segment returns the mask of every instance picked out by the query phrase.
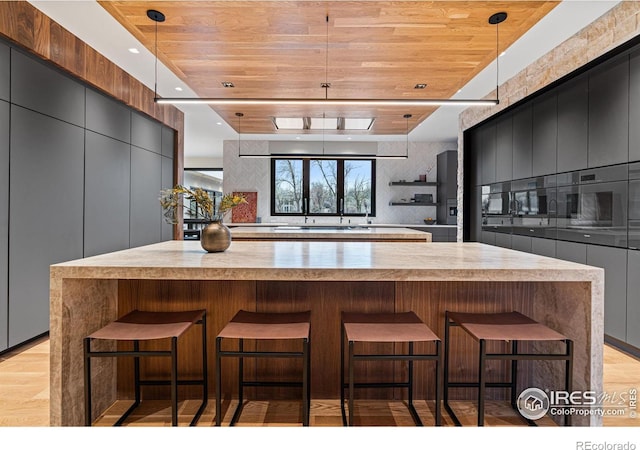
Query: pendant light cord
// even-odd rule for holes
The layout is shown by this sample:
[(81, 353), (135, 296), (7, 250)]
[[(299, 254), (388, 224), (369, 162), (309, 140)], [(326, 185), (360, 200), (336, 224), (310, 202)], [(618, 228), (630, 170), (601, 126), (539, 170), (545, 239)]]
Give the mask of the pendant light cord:
[(325, 99), (328, 99), (328, 90), (329, 86), (328, 79), (328, 67), (329, 59), (328, 55), (329, 49), (329, 16), (327, 13), (326, 18), (326, 38), (325, 61)]
[(496, 98), (499, 102), (499, 57), (500, 59), (499, 50), (499, 23), (496, 23)]
[(158, 23), (156, 20), (155, 25), (155, 62), (154, 83), (154, 97), (156, 98), (158, 97), (157, 92), (158, 69)]

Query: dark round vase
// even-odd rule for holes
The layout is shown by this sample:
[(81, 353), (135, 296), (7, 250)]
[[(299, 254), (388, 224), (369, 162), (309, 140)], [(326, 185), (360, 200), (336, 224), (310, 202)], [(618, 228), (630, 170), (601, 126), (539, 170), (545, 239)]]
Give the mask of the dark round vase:
[(201, 247), (208, 252), (223, 252), (230, 246), (231, 240), (231, 234), (229, 228), (220, 221), (214, 221), (205, 226), (201, 233)]

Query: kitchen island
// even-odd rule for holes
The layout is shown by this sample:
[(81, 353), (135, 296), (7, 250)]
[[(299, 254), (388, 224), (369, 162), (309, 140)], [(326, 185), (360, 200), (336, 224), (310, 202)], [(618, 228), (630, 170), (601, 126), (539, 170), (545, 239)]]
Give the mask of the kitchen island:
[(319, 240), (342, 241), (368, 241), (391, 242), (399, 241), (410, 242), (431, 242), (431, 233), (404, 228), (382, 228), (365, 225), (332, 226), (328, 225), (290, 225), (286, 226), (264, 227), (231, 227), (232, 239), (238, 241), (286, 240), (293, 241)]
[[(206, 308), (208, 312), (209, 376), (213, 387), (215, 336), (239, 309), (262, 311), (312, 310), (312, 398), (339, 398), (340, 311), (385, 312), (414, 310), (441, 338), (444, 334), (444, 310), (486, 312), (518, 310), (564, 334), (575, 341), (574, 389), (602, 392), (603, 308), (604, 273), (601, 269), (476, 243), (441, 243), (426, 246), (400, 242), (362, 242), (292, 241), (233, 242), (226, 252), (209, 254), (202, 250), (199, 242), (171, 241), (63, 263), (51, 266), (51, 425), (79, 425), (83, 423), (83, 337), (133, 309), (168, 310)], [(107, 360), (94, 365), (94, 418), (119, 398), (132, 398), (131, 365)], [(473, 377), (477, 367), (477, 343), (460, 333), (452, 333), (451, 380)], [(519, 386), (560, 389), (563, 384), (563, 368), (553, 362), (523, 363)], [(387, 364), (377, 361), (364, 363), (356, 375), (362, 379), (391, 380), (407, 375), (404, 363)], [(299, 376), (294, 361), (274, 361), (246, 365), (246, 370), (268, 379)], [(433, 398), (432, 368), (416, 364), (416, 399)], [(237, 364), (226, 364), (223, 391), (228, 396), (235, 392)], [(180, 360), (180, 376), (198, 375), (201, 369), (197, 358)], [(184, 337), (185, 354), (198, 354), (199, 338), (196, 334)], [(165, 375), (170, 368), (159, 362), (143, 366), (146, 375)], [(601, 417), (575, 417), (573, 424), (601, 425)], [(498, 361), (490, 372), (492, 378), (505, 374), (508, 366)], [(471, 389), (454, 391), (450, 397), (472, 399), (475, 393)], [(144, 398), (166, 397), (167, 392), (148, 389)], [(298, 392), (269, 391), (268, 395), (298, 396)], [(493, 389), (487, 392), (498, 399), (504, 398), (503, 390)], [(390, 343), (378, 348), (394, 351)], [(199, 396), (196, 388), (186, 395)]]

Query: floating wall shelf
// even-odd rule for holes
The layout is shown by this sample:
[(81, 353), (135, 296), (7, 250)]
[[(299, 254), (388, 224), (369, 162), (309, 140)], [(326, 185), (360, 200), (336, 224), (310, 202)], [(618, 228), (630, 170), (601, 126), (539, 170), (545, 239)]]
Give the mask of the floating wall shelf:
[(390, 182), (389, 185), (392, 186), (437, 186), (438, 182), (424, 182), (414, 181), (412, 182)]

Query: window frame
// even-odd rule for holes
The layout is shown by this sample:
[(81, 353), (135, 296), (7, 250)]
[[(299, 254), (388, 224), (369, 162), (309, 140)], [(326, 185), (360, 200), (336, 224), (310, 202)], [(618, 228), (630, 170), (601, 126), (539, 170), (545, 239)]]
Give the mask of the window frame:
[[(302, 161), (302, 188), (303, 186), (302, 198), (307, 200), (306, 204), (308, 209), (310, 190), (310, 169), (311, 161), (320, 158), (306, 157), (279, 157), (277, 158), (271, 158), (271, 185), (270, 206), (271, 216), (334, 217), (346, 216), (353, 217), (366, 217), (367, 213), (357, 213), (341, 214), (340, 209), (340, 202), (345, 200), (344, 183), (344, 167), (346, 161), (363, 161), (364, 159), (347, 158), (332, 158), (331, 161), (337, 161), (337, 170), (338, 176), (336, 190), (337, 193), (336, 204), (337, 213), (311, 213), (305, 210), (304, 204), (301, 212), (276, 212), (276, 167), (277, 161), (286, 160), (291, 160)], [(364, 160), (371, 162), (371, 199), (368, 216), (375, 217), (376, 213), (376, 160), (372, 158)]]

